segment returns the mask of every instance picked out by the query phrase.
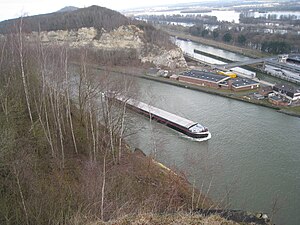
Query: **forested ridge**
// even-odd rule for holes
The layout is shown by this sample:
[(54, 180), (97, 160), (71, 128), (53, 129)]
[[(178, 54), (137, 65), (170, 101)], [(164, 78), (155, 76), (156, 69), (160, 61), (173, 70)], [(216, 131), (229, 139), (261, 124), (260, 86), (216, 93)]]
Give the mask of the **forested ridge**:
[[(135, 25), (144, 32), (144, 38), (147, 48), (151, 48), (153, 44), (164, 48), (171, 49), (175, 47), (172, 43), (168, 34), (143, 21), (133, 20), (126, 17), (119, 12), (95, 5), (85, 8), (80, 8), (76, 10), (64, 12), (65, 11), (33, 16), (23, 16), (19, 18), (0, 22), (0, 34), (19, 33), (19, 27), (22, 26), (22, 32), (28, 34), (34, 32), (66, 30), (77, 30), (81, 28), (87, 28), (92, 27), (97, 30), (97, 35), (94, 39), (99, 39), (104, 32), (109, 32), (118, 28), (121, 26), (131, 25)], [(127, 58), (132, 58), (132, 56), (127, 56)], [(123, 55), (122, 51), (119, 55)], [(145, 49), (147, 52), (149, 49)], [(122, 62), (125, 59), (121, 59)]]
[[(74, 11), (66, 12), (56, 12), (47, 14), (32, 16), (23, 16), (23, 32), (42, 31), (64, 30), (68, 30), (77, 29), (84, 27), (93, 27), (99, 30), (104, 29), (110, 31), (122, 25), (127, 25), (130, 23), (129, 19), (120, 13), (103, 7), (97, 6), (90, 6), (90, 7), (78, 9)], [(21, 18), (16, 18), (18, 19), (7, 20), (0, 23), (0, 33), (5, 34), (13, 32), (16, 32), (16, 24), (18, 24)]]

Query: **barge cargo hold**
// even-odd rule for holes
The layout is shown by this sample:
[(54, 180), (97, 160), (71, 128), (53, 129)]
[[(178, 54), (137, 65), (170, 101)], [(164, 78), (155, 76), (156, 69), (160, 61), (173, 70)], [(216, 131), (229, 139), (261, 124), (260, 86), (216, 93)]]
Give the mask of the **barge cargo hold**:
[(114, 96), (113, 99), (126, 104), (126, 108), (127, 107), (145, 116), (154, 120), (184, 134), (190, 137), (198, 139), (206, 139), (206, 140), (210, 139), (211, 135), (207, 127), (205, 127), (196, 122), (187, 119), (163, 110), (131, 98), (127, 99), (123, 97), (119, 96)]

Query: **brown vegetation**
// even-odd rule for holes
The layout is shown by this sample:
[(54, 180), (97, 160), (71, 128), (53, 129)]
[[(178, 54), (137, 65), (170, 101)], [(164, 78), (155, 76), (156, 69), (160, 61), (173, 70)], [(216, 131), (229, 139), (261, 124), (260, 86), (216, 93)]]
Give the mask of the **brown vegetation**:
[(86, 47), (84, 48), (70, 49), (70, 60), (74, 62), (78, 62), (78, 60), (80, 57), (83, 51), (85, 51), (87, 60), (89, 63), (93, 63), (100, 66), (107, 66), (111, 67), (118, 66), (142, 66), (142, 64), (139, 58), (139, 53), (134, 49), (107, 50), (97, 49)]
[[(123, 77), (122, 80), (113, 80), (111, 75), (87, 68), (87, 52), (83, 49), (77, 55), (80, 62), (78, 67), (70, 66), (70, 50), (66, 47), (50, 45), (46, 47), (39, 42), (27, 44), (20, 27), (19, 32), (5, 36), (0, 43), (1, 54), (0, 67), (0, 210), (0, 224), (71, 224), (78, 215), (84, 218), (108, 220), (129, 214), (136, 214), (142, 212), (173, 212), (192, 208), (192, 194), (195, 199), (202, 198), (189, 184), (186, 180), (157, 164), (150, 158), (132, 152), (122, 139), (128, 128), (124, 122), (131, 119), (127, 117), (125, 103), (123, 107), (116, 107), (101, 97), (101, 91), (114, 90), (127, 96), (136, 92), (134, 80)], [(203, 207), (208, 207), (212, 204), (206, 199)]]
[[(74, 224), (100, 225), (105, 225), (103, 224), (109, 225), (113, 224), (124, 225), (148, 225), (152, 224), (167, 225), (171, 224), (192, 225), (199, 224), (220, 225), (218, 224), (227, 225), (236, 225), (240, 223), (229, 221), (216, 215), (206, 217), (199, 215), (194, 215), (183, 213), (178, 213), (176, 214), (160, 214), (162, 215), (154, 214), (140, 214), (136, 216), (127, 216), (105, 223), (96, 220), (92, 222), (83, 218), (79, 216), (74, 219)], [(246, 224), (248, 223), (243, 223)]]

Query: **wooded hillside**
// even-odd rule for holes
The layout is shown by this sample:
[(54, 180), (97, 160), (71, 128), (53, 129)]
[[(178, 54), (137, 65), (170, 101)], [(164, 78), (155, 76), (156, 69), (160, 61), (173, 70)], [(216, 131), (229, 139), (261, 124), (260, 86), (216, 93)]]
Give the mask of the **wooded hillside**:
[[(99, 30), (104, 29), (110, 31), (122, 25), (127, 25), (131, 22), (129, 19), (120, 13), (103, 7), (97, 6), (89, 6), (91, 7), (83, 8), (69, 12), (57, 12), (48, 14), (24, 17), (23, 18), (23, 32), (42, 31), (63, 30), (67, 30), (76, 29), (84, 27), (94, 27)], [(0, 33), (5, 34), (13, 32), (16, 32), (16, 25), (20, 22), (20, 18), (16, 19), (8, 20), (0, 23)]]

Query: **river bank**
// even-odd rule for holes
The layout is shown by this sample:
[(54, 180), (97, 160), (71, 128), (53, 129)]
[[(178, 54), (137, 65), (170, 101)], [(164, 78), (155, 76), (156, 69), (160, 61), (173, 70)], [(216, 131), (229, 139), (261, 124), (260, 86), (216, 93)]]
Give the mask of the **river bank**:
[[(273, 109), (280, 113), (281, 113), (296, 117), (300, 117), (300, 106), (294, 107), (283, 107), (275, 106), (266, 100), (258, 100), (252, 99), (246, 96), (250, 93), (254, 93), (253, 91), (249, 91), (235, 92), (227, 90), (222, 90), (205, 87), (188, 83), (180, 82), (175, 80), (171, 80), (167, 78), (159, 77), (157, 76), (147, 75), (147, 70), (144, 68), (119, 67), (115, 67), (114, 69), (106, 67), (101, 67), (94, 64), (89, 64), (89, 66), (94, 68), (98, 70), (102, 70), (108, 72), (123, 74), (123, 75), (136, 76), (141, 78), (155, 81), (184, 88), (186, 88), (211, 94), (244, 102), (261, 106)], [(76, 64), (78, 63), (73, 63)]]
[(253, 104), (273, 109), (280, 113), (281, 113), (296, 117), (300, 117), (300, 108), (299, 106), (291, 108), (274, 106), (266, 100), (260, 100), (250, 99), (246, 97), (247, 96), (245, 95), (250, 93), (246, 91), (235, 93), (231, 91), (230, 92), (226, 91), (203, 87), (197, 85), (193, 85), (193, 84), (170, 80), (165, 78), (157, 77), (153, 77), (145, 75), (146, 76), (142, 76), (142, 78), (152, 80), (181, 87), (199, 91), (228, 98)]
[(199, 37), (193, 36), (189, 34), (172, 30), (165, 28), (167, 27), (162, 27), (163, 30), (167, 32), (170, 36), (176, 37), (185, 40), (190, 40), (198, 43), (207, 45), (221, 49), (231, 52), (236, 53), (252, 58), (260, 58), (264, 57), (269, 56), (268, 54), (264, 53), (254, 50), (231, 45), (212, 40)]

